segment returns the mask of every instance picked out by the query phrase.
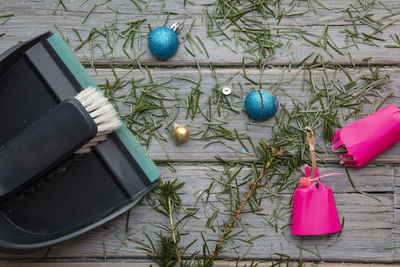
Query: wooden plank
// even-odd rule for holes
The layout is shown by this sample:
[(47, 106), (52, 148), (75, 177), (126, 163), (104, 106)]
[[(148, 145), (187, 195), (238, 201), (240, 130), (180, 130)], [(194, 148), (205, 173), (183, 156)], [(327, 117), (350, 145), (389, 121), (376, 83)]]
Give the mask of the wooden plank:
[[(280, 233), (276, 234), (273, 228), (265, 220), (273, 211), (276, 204), (266, 199), (262, 203), (264, 216), (260, 216), (250, 213), (243, 214), (241, 223), (247, 225), (249, 234), (244, 232), (239, 234), (238, 238), (248, 239), (261, 233), (266, 234), (264, 237), (254, 240), (252, 250), (247, 254), (246, 259), (277, 259), (276, 253), (288, 254), (293, 258), (299, 258), (299, 247), (302, 239), (304, 249), (310, 250), (316, 254), (316, 245), (323, 260), (327, 261), (374, 262), (394, 262), (394, 251), (387, 248), (393, 245), (393, 211), (394, 199), (393, 192), (381, 193), (377, 191), (390, 191), (391, 185), (384, 182), (384, 178), (392, 182), (394, 169), (389, 167), (369, 167), (362, 169), (364, 174), (353, 173), (353, 180), (365, 185), (365, 189), (373, 196), (379, 198), (381, 202), (360, 194), (352, 193), (351, 187), (344, 176), (326, 177), (325, 182), (333, 188), (340, 218), (345, 217), (345, 227), (337, 244), (336, 236), (317, 236), (300, 238), (292, 235), (288, 232), (284, 235)], [(127, 236), (125, 231), (126, 213), (109, 223), (75, 239), (53, 247), (47, 255), (47, 259), (72, 258), (103, 258), (104, 254), (103, 243), (106, 250), (107, 258), (126, 258), (135, 259), (147, 257), (145, 253), (137, 248), (137, 244), (126, 240)], [(212, 181), (208, 174), (217, 175), (222, 171), (221, 167), (216, 167), (216, 172), (206, 167), (184, 166), (178, 165), (175, 174), (165, 167), (161, 168), (163, 180), (171, 180), (177, 177), (186, 182), (180, 193), (184, 206), (188, 208), (195, 207), (200, 208), (196, 219), (190, 220), (185, 228), (191, 235), (181, 237), (184, 243), (198, 239), (192, 250), (201, 250), (202, 241), (199, 232), (202, 231), (212, 247), (215, 242), (216, 235), (212, 230), (205, 228), (207, 217), (200, 202), (194, 205), (202, 190)], [(160, 230), (156, 225), (169, 223), (168, 218), (154, 211), (145, 200), (132, 210), (129, 220), (130, 237), (145, 239), (143, 231), (150, 235)], [(227, 251), (221, 255), (221, 259), (235, 259), (249, 248), (249, 244), (237, 241), (239, 252)], [(2, 254), (0, 258), (5, 259), (32, 259), (36, 255), (16, 256)], [(321, 260), (316, 255), (303, 250), (303, 260)], [(281, 203), (289, 203), (293, 190), (288, 190), (282, 194)], [(212, 193), (209, 200), (214, 206), (222, 209), (222, 205)], [(290, 213), (282, 215), (281, 226), (290, 220)], [(230, 217), (221, 213), (216, 220), (221, 223)], [(320, 171), (324, 173), (335, 171), (338, 167), (329, 167)], [(364, 177), (367, 172), (373, 173), (378, 172), (376, 177)], [(212, 211), (212, 206), (206, 205), (206, 209), (210, 215)], [(219, 188), (215, 188), (215, 192), (220, 192)], [(244, 169), (243, 176), (248, 172)], [(378, 187), (374, 190), (374, 183)], [(235, 233), (240, 228), (235, 228)]]
[[(128, 260), (120, 261), (108, 260), (105, 262), (81, 261), (77, 262), (60, 261), (30, 262), (0, 262), (2, 267), (16, 267), (22, 264), (27, 267), (46, 267), (50, 266), (59, 267), (147, 267), (151, 265), (151, 264), (155, 265), (154, 262), (146, 260)], [(322, 263), (318, 263), (317, 266), (326, 267), (339, 267), (343, 266), (350, 267), (399, 267), (400, 265), (396, 264), (369, 264), (347, 263), (339, 263), (341, 262), (331, 263), (324, 262)], [(240, 267), (251, 266), (251, 262), (247, 262), (245, 261), (238, 264), (236, 262), (222, 261), (216, 261), (214, 265), (216, 267), (230, 267), (236, 266)], [(263, 267), (269, 267), (274, 262), (261, 262), (256, 266)], [(309, 267), (316, 266), (316, 264), (311, 262), (307, 262), (302, 266)]]
[[(176, 177), (178, 177), (184, 181), (188, 188), (186, 190), (194, 197), (198, 197), (204, 189), (208, 188), (211, 181), (210, 177), (218, 178), (221, 174), (223, 170), (220, 166), (216, 166), (212, 164), (208, 166), (187, 166), (178, 164), (176, 165), (177, 173), (170, 171), (166, 167), (161, 167), (163, 179), (172, 180)], [(353, 181), (358, 189), (370, 193), (393, 193), (393, 183), (394, 167), (378, 167), (372, 166), (359, 169), (348, 169)], [(345, 175), (337, 175), (324, 178), (324, 180), (328, 185), (332, 187), (335, 193), (355, 193), (342, 167), (329, 165), (327, 166), (320, 166), (320, 171), (321, 175), (332, 173), (341, 173)], [(252, 171), (245, 167), (241, 172), (242, 177), (243, 176), (247, 175)], [(294, 189), (290, 188), (281, 192), (284, 194), (292, 194)], [(304, 176), (301, 170), (294, 176), (299, 178)], [(196, 174), (192, 172), (196, 170)]]
[[(216, 162), (215, 156), (219, 155), (226, 160), (235, 160), (239, 158), (246, 160), (254, 160), (252, 156), (241, 152), (241, 146), (238, 141), (232, 142), (222, 139), (227, 145), (234, 147), (235, 151), (222, 144), (218, 143), (206, 146), (209, 142), (193, 139), (181, 146), (176, 146), (164, 129), (165, 124), (157, 131), (169, 141), (164, 144), (168, 154), (166, 154), (157, 140), (153, 139), (150, 149), (150, 155), (153, 160), (160, 161), (169, 160), (174, 161), (197, 162), (201, 161)], [(254, 88), (241, 74), (241, 69), (232, 69), (216, 69), (217, 77), (220, 82), (236, 74), (232, 81), (227, 84), (221, 84), (220, 87), (227, 85), (233, 88), (233, 92), (240, 97), (231, 102), (242, 113), (238, 114), (230, 112), (228, 118), (220, 118), (226, 120), (227, 124), (222, 126), (232, 131), (236, 128), (239, 132), (246, 131), (256, 145), (261, 139), (268, 140), (272, 133), (269, 127), (275, 123), (273, 119), (265, 122), (266, 128), (255, 126), (246, 127), (246, 116), (243, 110), (244, 97)], [(173, 79), (168, 85), (178, 96), (183, 102), (190, 89), (194, 84), (178, 77), (188, 78), (197, 81), (199, 76), (198, 70), (189, 68), (185, 69), (156, 69), (150, 70), (154, 81), (159, 83)], [(303, 78), (302, 74), (295, 75), (296, 70), (286, 73), (282, 81), (290, 80), (295, 76), (293, 82), (289, 83), (282, 82), (279, 89), (274, 93), (278, 98), (280, 103), (291, 109), (293, 105), (290, 95), (303, 103), (308, 99), (307, 94), (302, 90)], [(400, 70), (396, 68), (386, 68), (381, 70), (381, 74), (389, 76), (391, 80), (381, 91), (383, 95), (393, 92), (394, 96), (390, 98), (384, 103), (400, 106), (400, 100), (398, 90), (398, 84), (400, 84)], [(202, 76), (200, 105), (206, 101), (207, 97), (216, 84), (209, 69), (201, 69)], [(265, 89), (271, 90), (282, 75), (282, 68), (264, 69), (261, 79)], [(186, 111), (181, 108), (176, 122), (189, 125), (190, 132), (198, 132), (199, 128), (205, 129), (204, 120), (199, 113), (193, 121), (186, 119)], [(377, 164), (394, 163), (400, 163), (399, 143), (382, 154), (371, 163)], [(108, 69), (97, 69), (97, 76), (94, 71), (88, 70), (98, 84), (104, 84), (107, 77), (111, 82), (115, 79), (112, 72)], [(329, 146), (324, 146), (325, 141), (317, 137), (317, 143), (326, 149), (327, 154), (320, 154), (327, 162), (338, 163), (340, 159), (337, 153), (330, 153)], [(129, 81), (133, 78), (137, 80), (144, 78), (148, 81), (147, 75), (138, 70), (133, 70), (123, 79)], [(248, 78), (258, 81), (260, 76), (260, 70), (249, 67), (246, 71)], [(369, 70), (363, 68), (347, 69), (357, 77)], [(120, 105), (120, 114), (126, 114), (132, 112), (128, 105)], [(127, 94), (131, 84), (115, 92), (117, 96)], [(177, 100), (169, 101), (165, 100), (164, 105), (168, 108), (180, 101)], [(116, 69), (117, 76), (122, 76), (129, 70), (123, 69)], [(160, 88), (159, 90), (166, 99), (171, 98), (169, 93)], [(344, 83), (348, 80), (339, 74), (337, 78)], [(349, 124), (355, 120), (351, 118), (348, 122), (344, 122), (343, 126)], [(237, 83), (244, 85), (242, 93)], [(316, 75), (315, 82), (323, 76), (321, 72), (321, 76)], [(194, 152), (193, 147), (198, 148)], [(377, 99), (378, 103), (382, 100)], [(158, 110), (157, 114), (162, 113)]]
[[(393, 262), (393, 251), (385, 249), (393, 244), (392, 229), (387, 226), (393, 215), (381, 214), (373, 216), (372, 211), (382, 209), (390, 209), (390, 199), (394, 196), (376, 195), (382, 200), (383, 205), (365, 208), (364, 212), (343, 211), (348, 202), (355, 205), (348, 205), (348, 209), (357, 210), (359, 205), (365, 203), (364, 198), (359, 195), (354, 197), (336, 194), (338, 208), (340, 215), (346, 217), (348, 223), (341, 237), (341, 241), (337, 245), (327, 248), (336, 240), (328, 236), (303, 238), (303, 247), (316, 253), (315, 247), (317, 246), (323, 259), (329, 261), (388, 262)], [(123, 229), (125, 224), (125, 219), (123, 217), (106, 226), (109, 230), (98, 229), (74, 240), (53, 248), (50, 252), (49, 258), (103, 257), (103, 241), (107, 252), (107, 257), (126, 257), (141, 258), (147, 255), (134, 247), (138, 245), (128, 241), (125, 247), (118, 238), (124, 238), (125, 234)], [(259, 259), (278, 258), (274, 253), (283, 253), (295, 258), (299, 255), (300, 238), (288, 235), (289, 242), (281, 234), (274, 234), (271, 227), (263, 226), (248, 230), (250, 234), (239, 234), (238, 238), (248, 239), (253, 236), (263, 233), (267, 234), (266, 238), (261, 238), (253, 243), (252, 249), (245, 258), (255, 258)], [(148, 234), (159, 232), (159, 229), (146, 223), (160, 223), (168, 224), (168, 219), (149, 211), (149, 207), (138, 206), (133, 211), (133, 215), (130, 219), (132, 230), (136, 231), (145, 226)], [(206, 238), (214, 239), (216, 235), (211, 230), (204, 231), (206, 219), (202, 217), (196, 221), (188, 223), (186, 230), (192, 233), (183, 238), (184, 245), (196, 239), (199, 240), (189, 253), (195, 250), (201, 250), (201, 239), (198, 231), (203, 231)], [(238, 253), (233, 251), (221, 254), (220, 258), (236, 258), (247, 251), (250, 245), (237, 242), (240, 246)], [(255, 220), (254, 216), (242, 216), (243, 223), (262, 224), (262, 220)], [(303, 258), (309, 260), (320, 260), (313, 254), (303, 251)], [(144, 239), (143, 233), (138, 232), (134, 237)], [(209, 241), (210, 246), (216, 242)], [(371, 202), (363, 205), (371, 205)], [(366, 223), (369, 219), (372, 222)], [(347, 252), (351, 249), (351, 253)], [(345, 203), (339, 200), (342, 199)]]
[[(114, 0), (109, 4), (96, 7), (93, 11), (93, 16), (100, 14), (115, 14), (115, 10), (120, 14), (129, 14), (138, 13), (138, 15), (156, 15), (160, 14), (161, 17), (170, 11), (170, 16), (175, 15), (174, 13), (189, 13), (185, 16), (192, 15), (201, 15), (203, 8), (209, 6), (214, 7), (209, 4), (214, 2), (206, 0), (199, 0), (190, 4), (188, 1), (184, 9), (183, 2), (175, 1), (168, 1), (163, 9), (163, 13), (159, 2), (155, 1), (151, 1), (145, 4), (141, 3), (142, 12), (131, 1), (118, 0)], [(296, 16), (283, 16), (280, 23), (284, 25), (301, 24), (325, 25), (325, 20), (330, 19), (333, 24), (342, 25), (349, 22), (347, 13), (343, 14), (338, 12), (350, 5), (357, 6), (357, 0), (340, 0), (334, 1), (330, 0), (323, 4), (331, 9), (322, 8), (320, 5), (315, 5), (316, 14), (312, 11)], [(22, 9), (36, 9), (49, 11), (49, 14), (53, 14), (57, 4), (48, 0), (25, 0), (22, 2), (6, 1), (1, 5), (8, 11), (14, 11)], [(69, 13), (78, 12), (84, 15), (93, 7), (93, 3), (87, 2), (82, 5), (82, 1), (78, 0), (70, 0), (65, 2), (66, 10), (61, 6), (57, 9), (57, 13), (61, 13), (67, 16)], [(398, 2), (395, 0), (385, 0), (381, 2), (394, 13), (398, 7)], [(382, 5), (378, 4), (373, 6), (375, 15), (380, 16), (385, 16), (388, 12)], [(300, 1), (291, 11), (291, 13), (308, 10), (308, 4)], [(282, 2), (281, 4), (283, 8), (289, 8), (288, 3)], [(97, 19), (90, 16), (86, 21), (95, 20)]]
[[(23, 2), (9, 1), (1, 1), (0, 9), (16, 15), (0, 28), (0, 32), (5, 33), (0, 44), (0, 53), (21, 40), (26, 40), (46, 31), (51, 30), (57, 32), (53, 25), (57, 26), (69, 41), (71, 47), (76, 48), (81, 42), (73, 29), (77, 29), (83, 39), (87, 37), (92, 28), (100, 28), (113, 22), (116, 14), (110, 9), (119, 10), (117, 28), (122, 29), (126, 27), (125, 23), (139, 19), (148, 19), (143, 27), (143, 36), (141, 44), (136, 44), (137, 55), (147, 50), (147, 22), (154, 28), (163, 25), (167, 15), (160, 14), (160, 5), (158, 1), (151, 1), (147, 9), (141, 12), (129, 1), (118, 0), (106, 5), (96, 7), (83, 25), (82, 23), (89, 10), (93, 7), (93, 3), (88, 3), (80, 8), (81, 0), (68, 1), (67, 5), (68, 11), (62, 11), (62, 7), (54, 14), (55, 3), (51, 0), (41, 1), (32, 0)], [(207, 65), (211, 62), (216, 65), (230, 65), (237, 66), (242, 64), (243, 48), (237, 47), (234, 40), (223, 40), (219, 46), (207, 36), (205, 23), (201, 16), (202, 11), (205, 7), (200, 4), (208, 1), (203, 1), (195, 5), (188, 5), (184, 10), (181, 2), (170, 1), (164, 9), (179, 13), (170, 15), (168, 25), (178, 20), (184, 19), (190, 25), (192, 20), (196, 19), (191, 33), (192, 37), (198, 36), (203, 42), (209, 53), (209, 58), (203, 53), (196, 52), (196, 58), (201, 65)], [(346, 13), (338, 11), (349, 5), (349, 1), (342, 0), (326, 3), (334, 10), (326, 10), (317, 6), (317, 15), (311, 12), (302, 15), (283, 18), (279, 25), (291, 27), (297, 27), (301, 30), (306, 30), (310, 33), (319, 35), (324, 31), (326, 20), (330, 23), (329, 32), (338, 47), (346, 47), (344, 28), (353, 29)], [(349, 49), (355, 64), (360, 65), (367, 64), (363, 59), (372, 56), (369, 64), (392, 65), (399, 64), (400, 56), (395, 49), (382, 47), (386, 44), (394, 44), (390, 36), (397, 32), (400, 26), (400, 22), (396, 22), (375, 36), (387, 41), (376, 41), (380, 47), (360, 44), (358, 48), (353, 47)], [(345, 64), (352, 63), (347, 55), (341, 55), (330, 49), (335, 58), (332, 58), (320, 48), (312, 46), (305, 40), (297, 39), (288, 41), (284, 38), (280, 38), (284, 45), (289, 42), (291, 47), (290, 52), (278, 49), (276, 57), (267, 64), (272, 65), (279, 65), (298, 64), (306, 56), (312, 52), (323, 54), (326, 61), (331, 60), (336, 63)], [(183, 37), (189, 26), (187, 25), (181, 34), (181, 46), (177, 54), (168, 61), (162, 61), (155, 59), (148, 51), (140, 58), (141, 64), (154, 65), (170, 65), (191, 66), (195, 65), (195, 58), (188, 53), (184, 47)], [(132, 64), (131, 60), (124, 54), (121, 48), (123, 41), (118, 41), (116, 45), (115, 53), (106, 59), (102, 57), (103, 53), (100, 49), (94, 49), (94, 57), (96, 64), (108, 64), (109, 60), (112, 64)], [(87, 57), (91, 57), (88, 44), (76, 52), (82, 62), (88, 63)], [(378, 18), (390, 13), (382, 5), (376, 4), (373, 12)], [(385, 0), (385, 6), (392, 8), (394, 13), (400, 10), (396, 0)], [(307, 10), (307, 1), (302, 1), (292, 12)], [(107, 43), (105, 38), (99, 38), (95, 42), (103, 47), (104, 51), (108, 51)], [(369, 34), (372, 30), (364, 25), (358, 25), (358, 31)], [(271, 28), (277, 27), (272, 17), (269, 21)], [(398, 15), (384, 20), (383, 23), (388, 23)], [(236, 53), (225, 47), (223, 43), (237, 51)], [(357, 5), (357, 1), (352, 0), (353, 3)], [(347, 49), (341, 49), (345, 54)], [(185, 12), (193, 17), (188, 17)], [(129, 51), (133, 58), (133, 52)]]

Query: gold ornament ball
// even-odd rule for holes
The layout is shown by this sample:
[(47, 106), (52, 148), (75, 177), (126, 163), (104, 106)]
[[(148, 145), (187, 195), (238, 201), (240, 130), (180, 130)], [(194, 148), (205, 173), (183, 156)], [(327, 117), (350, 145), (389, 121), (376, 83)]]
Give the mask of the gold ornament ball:
[(174, 136), (177, 142), (182, 143), (186, 142), (189, 138), (190, 137), (188, 128), (185, 126), (176, 126), (174, 130)]

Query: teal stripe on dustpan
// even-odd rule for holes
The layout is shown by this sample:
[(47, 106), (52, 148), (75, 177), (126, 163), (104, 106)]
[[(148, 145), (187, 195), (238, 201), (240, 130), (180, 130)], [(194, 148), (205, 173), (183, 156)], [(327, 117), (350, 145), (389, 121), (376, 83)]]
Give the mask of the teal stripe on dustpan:
[[(61, 37), (59, 34), (54, 34), (47, 39), (47, 40), (63, 61), (84, 89), (90, 86), (92, 86), (99, 89), (94, 81)], [(138, 141), (124, 123), (123, 126), (116, 132), (119, 137), (128, 150), (132, 155), (143, 170), (151, 182), (154, 182), (160, 175), (160, 171), (151, 159), (147, 157), (145, 152)]]

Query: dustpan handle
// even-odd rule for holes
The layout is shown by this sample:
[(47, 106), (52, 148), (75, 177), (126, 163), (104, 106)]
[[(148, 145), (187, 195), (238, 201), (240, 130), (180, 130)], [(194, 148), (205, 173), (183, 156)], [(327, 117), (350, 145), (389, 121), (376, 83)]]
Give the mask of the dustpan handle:
[(43, 117), (34, 123), (0, 149), (0, 200), (9, 196), (47, 173), (97, 135), (97, 126), (96, 124), (78, 100), (72, 98), (64, 101), (51, 110)]
[(313, 179), (317, 178), (316, 177), (316, 163), (315, 144), (315, 137), (313, 133), (312, 129), (310, 126), (306, 126), (308, 127), (305, 127), (307, 138), (307, 140), (311, 156), (312, 164), (311, 168), (311, 172), (310, 177)]

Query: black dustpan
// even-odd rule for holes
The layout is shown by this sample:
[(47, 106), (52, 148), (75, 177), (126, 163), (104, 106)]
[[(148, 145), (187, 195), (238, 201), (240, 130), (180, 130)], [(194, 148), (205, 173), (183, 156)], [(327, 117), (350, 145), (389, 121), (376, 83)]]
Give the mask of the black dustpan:
[[(160, 173), (154, 163), (148, 158), (138, 142), (124, 125), (120, 130), (109, 136), (108, 140), (100, 144), (89, 154), (71, 156), (55, 168), (33, 183), (0, 202), (0, 250), (21, 253), (29, 252), (50, 246), (77, 236), (102, 224), (130, 209), (149, 191), (157, 184)], [(0, 133), (0, 147), (4, 145), (34, 122), (41, 118), (50, 109), (67, 98), (74, 96), (85, 87), (97, 86), (59, 35), (48, 32), (30, 41), (16, 45), (0, 56), (0, 122), (2, 126)]]

